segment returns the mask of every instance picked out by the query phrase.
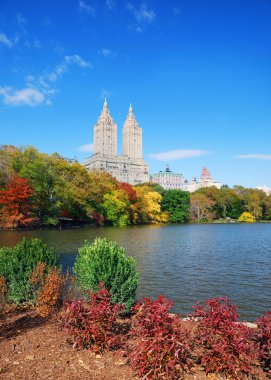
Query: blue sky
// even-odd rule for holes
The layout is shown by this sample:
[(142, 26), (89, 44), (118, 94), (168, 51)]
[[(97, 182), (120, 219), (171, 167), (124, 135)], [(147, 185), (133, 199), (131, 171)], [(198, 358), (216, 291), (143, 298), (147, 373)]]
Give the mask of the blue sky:
[(231, 186), (239, 184), (249, 187), (264, 185), (271, 186), (271, 0), (145, 0), (141, 1), (129, 0), (50, 0), (37, 2), (33, 0), (0, 0), (0, 144), (31, 145), (46, 153), (58, 152), (65, 157), (76, 157), (82, 162), (90, 153), (83, 151), (93, 140), (93, 127), (99, 115), (106, 95), (113, 120), (118, 124), (119, 154), (121, 150), (121, 131), (131, 101), (137, 119), (143, 130), (143, 143), (144, 157), (149, 164), (151, 174), (164, 169), (167, 163), (174, 172), (183, 173), (186, 178), (199, 177), (202, 167), (207, 166), (216, 180)]

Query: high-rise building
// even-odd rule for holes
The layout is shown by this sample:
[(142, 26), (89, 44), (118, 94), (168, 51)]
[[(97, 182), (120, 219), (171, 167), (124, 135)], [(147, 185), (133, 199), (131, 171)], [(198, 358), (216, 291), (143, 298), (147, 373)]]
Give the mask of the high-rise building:
[(94, 150), (93, 155), (85, 160), (84, 165), (89, 171), (96, 170), (108, 172), (119, 181), (129, 183), (133, 185), (149, 181), (149, 173), (148, 164), (144, 161), (142, 151), (142, 130), (139, 126), (135, 118), (131, 104), (130, 106), (127, 117), (125, 121), (122, 133), (123, 138), (122, 140), (123, 154), (118, 156), (117, 149), (117, 126), (114, 122), (110, 114), (107, 102), (105, 100), (101, 114), (98, 119), (97, 123), (94, 127)]

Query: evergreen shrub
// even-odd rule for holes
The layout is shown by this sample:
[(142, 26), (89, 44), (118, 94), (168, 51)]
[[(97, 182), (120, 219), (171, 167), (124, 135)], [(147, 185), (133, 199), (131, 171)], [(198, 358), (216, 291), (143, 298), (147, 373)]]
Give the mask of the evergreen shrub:
[(0, 276), (5, 277), (7, 288), (7, 298), (9, 302), (13, 302), (17, 304), (24, 302), (32, 302), (36, 296), (32, 285), (30, 279), (32, 273), (37, 264), (42, 262), (47, 265), (48, 271), (51, 267), (56, 266), (57, 261), (57, 257), (55, 252), (39, 239), (35, 238), (31, 239), (23, 238), (15, 247), (4, 247), (0, 249)]
[(136, 264), (134, 259), (125, 255), (125, 251), (123, 247), (118, 246), (116, 242), (110, 241), (106, 239), (96, 238), (92, 244), (86, 241), (83, 246), (79, 249), (79, 254), (75, 262), (74, 271), (77, 283), (82, 290), (87, 291), (92, 289), (97, 290), (100, 282), (104, 284), (105, 288), (109, 290), (111, 294), (111, 302), (125, 305), (127, 311), (131, 309), (129, 308), (134, 304), (139, 275), (136, 271)]

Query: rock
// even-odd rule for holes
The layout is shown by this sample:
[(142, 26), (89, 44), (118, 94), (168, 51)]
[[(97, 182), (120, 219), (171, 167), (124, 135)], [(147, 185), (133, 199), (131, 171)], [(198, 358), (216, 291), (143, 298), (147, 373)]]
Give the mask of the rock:
[(25, 358), (25, 360), (34, 360), (34, 356), (32, 355), (26, 355)]
[(123, 359), (119, 359), (116, 363), (115, 361), (115, 365), (121, 366), (126, 365), (127, 361), (128, 360)]

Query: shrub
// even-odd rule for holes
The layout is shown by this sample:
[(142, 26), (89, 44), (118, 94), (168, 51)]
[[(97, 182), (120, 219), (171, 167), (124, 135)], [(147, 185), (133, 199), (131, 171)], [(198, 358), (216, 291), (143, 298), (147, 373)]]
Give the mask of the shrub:
[(92, 244), (86, 242), (79, 250), (79, 251), (74, 268), (76, 279), (80, 287), (84, 290), (97, 289), (99, 283), (103, 282), (111, 294), (111, 302), (121, 304), (125, 304), (127, 310), (129, 310), (135, 299), (136, 290), (138, 282), (138, 274), (136, 271), (135, 259), (125, 256), (125, 252), (123, 248), (119, 246), (114, 242), (111, 242), (106, 239), (97, 238)]
[(187, 331), (184, 329), (182, 321), (178, 315), (170, 315), (168, 312), (173, 303), (160, 295), (157, 300), (153, 301), (148, 298), (137, 304), (133, 310), (135, 314), (132, 319), (132, 326), (131, 333), (134, 338), (134, 344), (130, 344), (128, 348), (128, 354), (131, 366), (139, 375), (145, 379), (181, 379), (184, 371), (190, 367), (192, 362), (190, 358), (191, 357), (190, 348), (188, 342)]
[(34, 299), (34, 292), (30, 280), (31, 274), (38, 263), (42, 262), (46, 264), (48, 269), (53, 266), (55, 266), (57, 260), (56, 255), (51, 248), (50, 248), (39, 239), (34, 238), (30, 239), (23, 238), (22, 241), (12, 248), (6, 247), (0, 249), (0, 276), (5, 276), (7, 287), (7, 293), (8, 301), (16, 303), (27, 302), (32, 302)]
[(116, 349), (121, 347), (123, 343), (122, 335), (117, 333), (117, 318), (120, 312), (123, 311), (123, 306), (118, 304), (110, 304), (111, 296), (109, 291), (104, 288), (104, 284), (100, 283), (97, 292), (92, 291), (88, 292), (89, 298), (86, 300), (78, 299), (66, 304), (63, 319), (63, 327), (64, 331), (73, 337), (74, 345), (80, 348), (87, 348), (97, 353), (107, 349)]
[(252, 339), (252, 334), (249, 328), (243, 324), (237, 323), (238, 315), (236, 312), (237, 307), (230, 302), (227, 298), (214, 298), (206, 301), (204, 307), (197, 303), (194, 307), (194, 317), (192, 321), (197, 320), (196, 325), (197, 325), (193, 342), (198, 361), (204, 367), (207, 374), (211, 372), (218, 372), (224, 374), (232, 379), (240, 380), (244, 374), (254, 374), (253, 366), (256, 362), (257, 356), (256, 347)]
[(46, 264), (44, 263), (39, 262), (36, 266), (32, 272), (30, 276), (29, 281), (33, 289), (33, 292), (36, 297), (37, 295), (37, 293), (40, 287), (44, 285), (46, 273)]
[(4, 307), (4, 305), (6, 301), (6, 290), (7, 292), (6, 282), (5, 278), (2, 276), (0, 276), (0, 314), (1, 312)]
[(64, 277), (60, 273), (60, 269), (54, 267), (49, 270), (49, 273), (45, 276), (44, 283), (38, 290), (37, 297), (37, 310), (36, 308), (38, 314), (43, 317), (47, 317), (55, 310), (56, 306), (60, 303), (60, 299), (61, 289), (64, 285)]
[(259, 327), (259, 329), (257, 337), (257, 341), (259, 345), (259, 356), (260, 360), (262, 363), (265, 370), (271, 375), (271, 311), (270, 311), (266, 313), (266, 314), (256, 321)]

